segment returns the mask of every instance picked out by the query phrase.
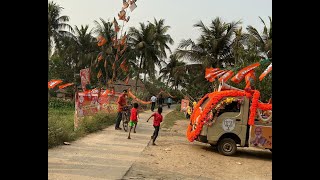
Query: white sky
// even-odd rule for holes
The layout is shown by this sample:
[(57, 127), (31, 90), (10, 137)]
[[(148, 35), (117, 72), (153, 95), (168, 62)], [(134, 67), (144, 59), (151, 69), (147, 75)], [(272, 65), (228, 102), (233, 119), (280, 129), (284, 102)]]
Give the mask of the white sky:
[[(272, 17), (272, 0), (136, 0), (137, 7), (132, 13), (129, 9), (126, 14), (130, 16), (130, 21), (124, 26), (127, 27), (134, 26), (135, 28), (139, 27), (139, 22), (145, 22), (149, 21), (153, 22), (154, 16), (157, 20), (161, 19), (165, 19), (165, 25), (172, 26), (168, 32), (174, 40), (174, 45), (170, 47), (173, 52), (181, 40), (190, 38), (195, 41), (200, 32), (192, 26), (200, 20), (202, 20), (205, 25), (209, 26), (210, 21), (219, 16), (223, 21), (228, 22), (241, 20), (242, 22), (243, 31), (248, 25), (252, 25), (260, 31), (262, 31), (263, 25), (259, 18), (259, 16), (263, 18), (265, 22), (269, 25), (268, 15)], [(70, 21), (69, 24), (73, 26), (89, 25), (90, 29), (94, 27), (94, 20), (99, 20), (100, 17), (107, 21), (109, 18), (110, 22), (115, 17), (118, 19), (117, 15), (122, 6), (122, 0), (52, 0), (64, 8), (61, 15), (66, 15), (70, 17)], [(121, 26), (122, 25), (122, 21), (117, 20)]]

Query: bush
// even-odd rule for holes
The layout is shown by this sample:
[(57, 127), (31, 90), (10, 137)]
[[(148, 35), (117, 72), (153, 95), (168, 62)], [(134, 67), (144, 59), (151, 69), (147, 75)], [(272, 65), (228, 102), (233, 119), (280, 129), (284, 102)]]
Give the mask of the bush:
[(85, 117), (80, 125), (80, 129), (82, 129), (86, 132), (84, 133), (91, 133), (96, 131), (101, 130), (115, 123), (116, 115), (118, 114), (114, 113), (112, 114), (108, 114), (101, 112), (99, 112), (93, 116), (89, 116)]
[(48, 101), (48, 108), (52, 108), (56, 109), (63, 108), (74, 108), (74, 101), (65, 100), (57, 98), (51, 97)]
[(76, 139), (76, 134), (73, 130), (74, 109), (68, 108), (69, 109), (65, 109), (59, 108), (61, 109), (55, 109), (49, 108), (48, 115), (48, 148), (50, 148), (60, 144), (63, 144), (64, 141), (71, 141)]
[(171, 128), (177, 120), (184, 120), (186, 119), (183, 113), (183, 112), (178, 111), (174, 110), (174, 111), (168, 113), (164, 118), (164, 120), (162, 124), (161, 123), (161, 127), (167, 128)]
[(181, 104), (177, 104), (175, 108), (175, 110), (180, 112), (181, 110)]
[[(58, 145), (62, 145), (66, 141), (68, 142), (73, 141), (88, 134), (96, 131), (101, 130), (115, 123), (116, 114), (99, 113), (93, 116), (83, 118), (82, 122), (79, 127), (75, 132), (74, 129), (74, 107), (70, 108), (49, 108), (48, 113), (48, 149)], [(60, 105), (59, 105), (59, 107), (65, 107)]]

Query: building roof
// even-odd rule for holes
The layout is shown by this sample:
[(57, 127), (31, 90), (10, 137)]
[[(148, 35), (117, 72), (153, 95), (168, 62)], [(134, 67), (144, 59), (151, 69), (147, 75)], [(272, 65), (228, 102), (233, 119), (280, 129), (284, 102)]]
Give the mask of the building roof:
[[(130, 88), (131, 90), (135, 89), (135, 84), (137, 82), (133, 79), (129, 79), (128, 84), (127, 84), (123, 81), (119, 81), (119, 80), (115, 82), (112, 84), (114, 87), (116, 92), (123, 92), (121, 91), (126, 90)], [(140, 81), (142, 80), (138, 80), (137, 85), (137, 89), (140, 91), (144, 91), (145, 89), (145, 85)]]

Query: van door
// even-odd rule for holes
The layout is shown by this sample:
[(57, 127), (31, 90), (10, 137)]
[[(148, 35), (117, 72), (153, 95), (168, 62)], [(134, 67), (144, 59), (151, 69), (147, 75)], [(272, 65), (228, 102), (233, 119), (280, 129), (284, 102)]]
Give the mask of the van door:
[[(208, 129), (208, 133), (207, 140), (213, 142), (217, 142), (222, 135), (226, 133), (233, 133), (239, 136), (240, 139), (242, 139), (243, 133), (245, 137), (246, 129), (246, 125), (247, 121), (245, 119), (244, 121), (245, 108), (244, 108), (247, 102), (245, 97), (228, 97), (229, 99), (232, 98), (233, 100), (231, 103), (222, 103), (222, 101), (226, 102), (227, 98), (223, 98), (218, 104), (222, 104), (219, 106), (221, 107), (218, 113), (217, 118), (213, 125), (209, 128)], [(241, 132), (244, 131), (244, 133)]]

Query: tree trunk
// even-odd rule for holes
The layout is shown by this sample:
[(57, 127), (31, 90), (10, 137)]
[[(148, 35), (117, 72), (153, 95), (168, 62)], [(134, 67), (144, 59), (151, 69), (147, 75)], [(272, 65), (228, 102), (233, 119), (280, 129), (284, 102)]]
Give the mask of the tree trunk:
[(141, 73), (142, 61), (142, 57), (141, 55), (140, 62), (140, 63), (137, 76), (135, 86), (135, 92), (137, 92), (137, 84), (139, 77), (140, 71)]
[[(106, 85), (106, 89), (110, 88), (109, 87), (108, 78), (108, 71), (107, 66), (104, 66), (106, 74), (106, 79), (105, 77)], [(106, 58), (104, 64), (107, 63), (106, 60), (107, 62)]]

